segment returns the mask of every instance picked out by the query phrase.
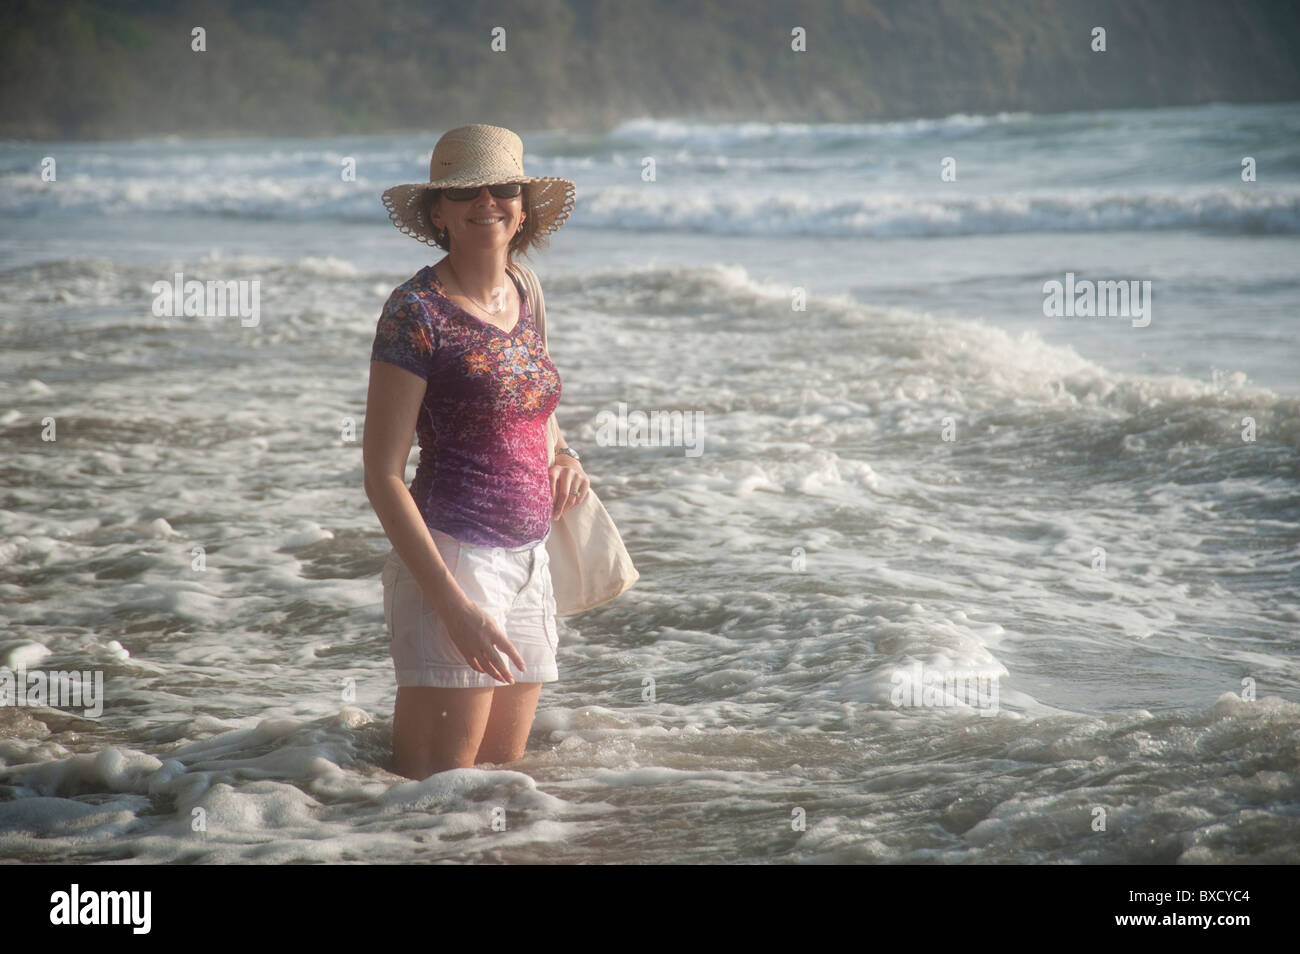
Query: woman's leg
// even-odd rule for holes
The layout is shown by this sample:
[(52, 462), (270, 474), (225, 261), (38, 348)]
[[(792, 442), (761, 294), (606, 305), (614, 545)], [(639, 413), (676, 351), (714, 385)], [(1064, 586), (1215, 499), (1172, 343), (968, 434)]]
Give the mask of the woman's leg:
[(393, 720), (394, 765), (397, 772), (406, 777), (419, 780), (446, 769), (473, 766), (495, 707), (493, 687), (469, 688), (398, 687)]
[(523, 755), (534, 718), (542, 683), (538, 682), (496, 687), (490, 690), (492, 694), (490, 711), (482, 740), (474, 760), (475, 764), (486, 763), (502, 764), (516, 760)]
[(520, 683), (512, 686), (465, 688), (399, 687), (394, 713), (393, 738), (395, 768), (404, 777), (422, 779), (444, 770), (484, 763), (503, 764), (522, 757), (535, 715), (542, 683)]

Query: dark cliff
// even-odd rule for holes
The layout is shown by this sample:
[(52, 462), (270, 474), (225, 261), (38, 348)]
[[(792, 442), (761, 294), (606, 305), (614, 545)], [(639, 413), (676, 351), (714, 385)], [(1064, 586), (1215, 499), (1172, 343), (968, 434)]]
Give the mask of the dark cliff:
[[(1021, 110), (1037, 112), (1300, 99), (1300, 3), (1251, 0), (802, 0), (795, 2), (691, 0), (533, 0), (517, 3), (405, 0), (264, 6), (247, 0), (209, 0), (179, 5), (148, 0), (17, 0), (0, 11), (0, 136), (27, 138), (90, 138), (166, 134), (320, 134), (440, 129), (476, 120), (527, 128), (603, 128), (630, 117), (845, 121)], [(205, 29), (207, 52), (191, 52), (191, 29)], [(1091, 30), (1105, 27), (1107, 52), (1092, 51)], [(795, 27), (806, 30), (806, 52), (790, 49)], [(493, 29), (504, 28), (505, 52), (492, 50)]]

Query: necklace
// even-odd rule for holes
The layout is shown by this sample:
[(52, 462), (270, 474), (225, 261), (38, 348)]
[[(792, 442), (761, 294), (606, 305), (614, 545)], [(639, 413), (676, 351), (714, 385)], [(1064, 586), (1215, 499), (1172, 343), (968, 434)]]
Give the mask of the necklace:
[[(498, 315), (505, 311), (506, 305), (504, 300), (499, 308), (490, 308), (483, 305), (469, 295), (462, 282), (460, 282), (459, 277), (449, 259), (448, 267), (466, 299), (488, 314), (494, 315)], [(501, 286), (504, 292), (504, 285)]]

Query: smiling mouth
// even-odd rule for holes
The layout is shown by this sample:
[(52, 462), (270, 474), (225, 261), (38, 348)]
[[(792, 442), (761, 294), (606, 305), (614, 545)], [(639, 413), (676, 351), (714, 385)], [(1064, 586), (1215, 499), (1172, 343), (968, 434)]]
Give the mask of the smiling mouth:
[(471, 224), (480, 225), (490, 225), (497, 224), (505, 219), (498, 217), (497, 218), (485, 219), (470, 219)]

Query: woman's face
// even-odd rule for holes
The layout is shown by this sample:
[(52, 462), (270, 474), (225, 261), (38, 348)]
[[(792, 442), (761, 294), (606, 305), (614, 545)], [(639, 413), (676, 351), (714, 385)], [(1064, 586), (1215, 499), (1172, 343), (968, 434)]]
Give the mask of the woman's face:
[(432, 204), (430, 219), (437, 230), (447, 229), (452, 248), (485, 251), (502, 247), (508, 247), (524, 219), (522, 189), (518, 196), (503, 199), (493, 196), (487, 186), (482, 186), (474, 199), (467, 201), (453, 201), (442, 192)]

